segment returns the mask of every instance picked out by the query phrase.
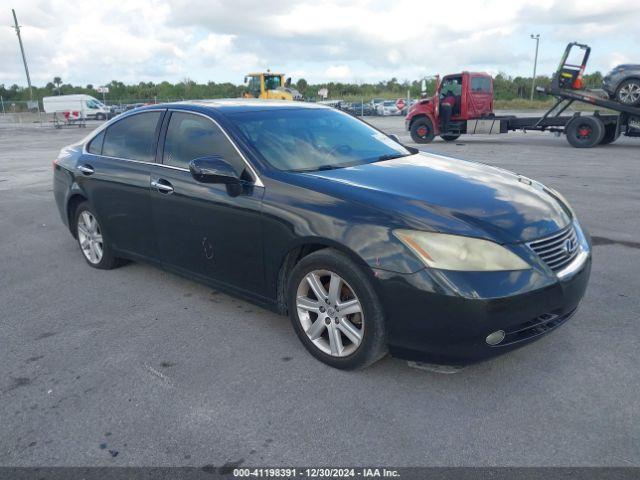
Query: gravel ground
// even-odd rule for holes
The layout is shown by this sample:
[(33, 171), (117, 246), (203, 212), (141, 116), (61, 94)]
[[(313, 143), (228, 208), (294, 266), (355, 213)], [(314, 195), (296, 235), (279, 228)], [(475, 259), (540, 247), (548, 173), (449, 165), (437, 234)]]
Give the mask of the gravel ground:
[[(422, 149), (504, 167), (542, 181), (564, 193), (595, 240), (591, 285), (578, 314), (564, 327), (536, 343), (508, 355), (449, 374), (413, 368), (390, 357), (361, 372), (340, 372), (315, 361), (300, 345), (286, 318), (147, 265), (131, 264), (115, 271), (100, 271), (87, 267), (75, 242), (60, 222), (51, 192), (51, 163), (60, 148), (84, 136), (89, 130), (0, 125), (0, 291), (2, 346), (0, 353), (0, 465), (48, 466), (57, 465), (241, 465), (550, 466), (640, 466), (640, 355), (637, 324), (640, 311), (640, 221), (640, 141), (623, 138), (611, 146), (586, 150), (571, 149), (565, 139), (537, 133), (466, 137), (449, 144), (438, 140)], [(374, 124), (409, 141), (400, 118), (372, 119)]]

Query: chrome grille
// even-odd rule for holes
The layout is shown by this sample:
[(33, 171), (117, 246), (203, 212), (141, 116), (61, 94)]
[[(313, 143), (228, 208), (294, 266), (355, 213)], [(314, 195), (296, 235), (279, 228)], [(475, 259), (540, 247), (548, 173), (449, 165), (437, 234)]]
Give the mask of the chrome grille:
[(560, 270), (574, 259), (579, 251), (578, 239), (573, 225), (571, 225), (560, 232), (551, 236), (528, 243), (529, 247), (538, 255), (541, 260), (555, 272)]

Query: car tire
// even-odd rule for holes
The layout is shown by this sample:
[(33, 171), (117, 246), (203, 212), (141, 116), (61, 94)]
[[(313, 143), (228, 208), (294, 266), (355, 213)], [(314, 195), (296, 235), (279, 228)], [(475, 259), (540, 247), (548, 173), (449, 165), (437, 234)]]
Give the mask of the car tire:
[(605, 133), (605, 128), (603, 122), (595, 116), (578, 116), (569, 121), (565, 128), (565, 132), (568, 142), (573, 146), (577, 148), (590, 148), (599, 144), (602, 140)]
[(616, 91), (615, 98), (620, 104), (635, 106), (640, 105), (640, 79), (628, 79), (622, 82), (618, 87)]
[(611, 144), (619, 138), (620, 134), (617, 123), (610, 123), (605, 126), (605, 130), (604, 135), (601, 141), (600, 140), (600, 145), (604, 145)]
[[(347, 370), (363, 368), (372, 364), (383, 357), (387, 351), (384, 316), (382, 307), (371, 281), (363, 269), (343, 253), (333, 249), (323, 249), (306, 256), (295, 265), (289, 276), (287, 291), (288, 313), (294, 329), (300, 340), (311, 355), (326, 364), (335, 368)], [(336, 283), (337, 296), (332, 293), (334, 280)]]
[(432, 121), (427, 117), (421, 117), (411, 123), (410, 131), (412, 139), (415, 143), (424, 144), (430, 143), (434, 138), (435, 134)]
[(115, 268), (121, 265), (122, 261), (115, 255), (112, 248), (107, 241), (97, 216), (95, 212), (88, 202), (79, 203), (75, 211), (73, 227), (75, 236), (81, 251), (85, 260), (91, 267), (99, 269), (107, 270)]
[(456, 140), (461, 136), (459, 135), (455, 135), (450, 134), (446, 135), (441, 135), (441, 137), (444, 141), (448, 142), (452, 142)]

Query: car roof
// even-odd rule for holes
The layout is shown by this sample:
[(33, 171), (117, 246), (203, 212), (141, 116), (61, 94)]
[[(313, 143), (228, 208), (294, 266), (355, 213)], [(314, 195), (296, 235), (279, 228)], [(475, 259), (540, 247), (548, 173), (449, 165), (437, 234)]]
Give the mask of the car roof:
[[(196, 107), (199, 110), (215, 110), (221, 113), (238, 113), (242, 112), (279, 109), (279, 108), (298, 109), (322, 109), (331, 108), (326, 106), (308, 102), (277, 100), (255, 99), (244, 99), (237, 98), (233, 99), (219, 99), (191, 100), (161, 104), (165, 107), (176, 106)], [(157, 107), (161, 105), (154, 105)]]

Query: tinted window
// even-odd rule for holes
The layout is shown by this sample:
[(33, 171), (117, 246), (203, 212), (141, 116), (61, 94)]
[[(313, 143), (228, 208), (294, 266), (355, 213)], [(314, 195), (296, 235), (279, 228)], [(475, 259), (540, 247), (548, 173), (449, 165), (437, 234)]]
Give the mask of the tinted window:
[(205, 156), (218, 155), (236, 168), (236, 172), (240, 175), (246, 166), (243, 160), (224, 134), (222, 130), (209, 119), (199, 115), (180, 112), (173, 112), (171, 117), (166, 136), (163, 158), (163, 163), (169, 165), (188, 169), (188, 165), (191, 160)]
[(238, 127), (252, 146), (275, 168), (283, 170), (311, 170), (335, 168), (378, 161), (384, 158), (409, 155), (409, 151), (395, 141), (361, 121), (332, 109), (306, 108), (274, 108), (268, 110), (244, 112), (226, 115)]
[(105, 130), (102, 130), (89, 144), (87, 148), (88, 152), (93, 154), (100, 155), (102, 151), (103, 142), (105, 134)]
[(153, 162), (155, 153), (155, 134), (157, 125), (161, 115), (159, 111), (141, 113), (125, 118), (113, 124), (107, 129), (102, 151), (103, 155), (108, 156), (148, 162)]
[(491, 82), (490, 78), (486, 77), (471, 77), (471, 90), (474, 92), (478, 92), (489, 93), (491, 90)]

